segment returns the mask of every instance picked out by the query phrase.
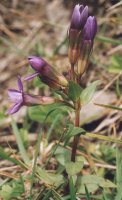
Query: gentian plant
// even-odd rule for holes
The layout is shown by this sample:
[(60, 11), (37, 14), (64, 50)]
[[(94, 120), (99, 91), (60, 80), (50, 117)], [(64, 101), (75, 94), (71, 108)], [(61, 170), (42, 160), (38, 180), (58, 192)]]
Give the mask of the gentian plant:
[[(80, 85), (82, 77), (87, 68), (89, 59), (93, 48), (94, 40), (97, 30), (97, 24), (95, 16), (88, 16), (88, 6), (79, 5), (79, 4), (74, 7), (68, 32), (69, 45), (68, 52), (69, 61), (71, 65), (71, 70), (70, 68), (68, 79), (54, 69), (51, 65), (46, 62), (43, 58), (35, 56), (29, 56), (28, 59), (29, 63), (35, 72), (35, 73), (23, 79), (27, 81), (32, 79), (37, 76), (42, 82), (46, 84), (52, 89), (57, 91), (61, 91), (61, 95), (60, 99), (55, 99), (51, 97), (36, 96), (24, 93), (23, 89), (23, 85), (20, 77), (18, 77), (18, 84), (19, 90), (11, 89), (8, 90), (8, 94), (11, 100), (14, 104), (8, 111), (9, 114), (13, 114), (19, 111), (22, 106), (30, 106), (50, 104), (57, 102), (62, 103), (74, 109), (75, 113), (75, 127), (80, 127), (80, 112), (82, 105), (82, 95), (84, 92)], [(71, 161), (75, 162), (77, 146), (78, 145), (79, 135), (75, 135), (72, 146), (72, 150)]]
[(71, 20), (68, 31), (68, 42), (69, 40), (68, 54), (69, 62), (71, 66), (68, 72), (68, 78), (61, 74), (49, 64), (43, 58), (35, 56), (29, 56), (28, 61), (30, 65), (35, 72), (35, 73), (24, 78), (25, 82), (37, 77), (45, 84), (58, 93), (57, 99), (50, 97), (36, 96), (28, 94), (23, 91), (23, 85), (20, 77), (18, 77), (18, 84), (19, 90), (11, 89), (10, 88), (8, 92), (10, 99), (14, 104), (8, 111), (9, 114), (13, 114), (19, 111), (22, 106), (26, 106), (45, 105), (55, 103), (60, 103), (72, 109), (75, 113), (74, 126), (76, 131), (72, 134), (68, 133), (65, 135), (64, 140), (65, 145), (67, 144), (73, 135), (74, 138), (72, 143), (71, 162), (76, 162), (76, 154), (78, 146), (79, 139), (81, 134), (85, 131), (80, 128), (80, 111), (85, 102), (89, 101), (92, 95), (90, 94), (93, 92), (93, 88), (97, 87), (95, 82), (91, 87), (85, 89), (81, 87), (81, 83), (83, 74), (85, 73), (88, 66), (89, 59), (93, 49), (94, 39), (96, 35), (97, 29), (97, 24), (95, 16), (88, 16), (88, 8), (89, 7), (77, 4), (74, 8), (72, 15)]

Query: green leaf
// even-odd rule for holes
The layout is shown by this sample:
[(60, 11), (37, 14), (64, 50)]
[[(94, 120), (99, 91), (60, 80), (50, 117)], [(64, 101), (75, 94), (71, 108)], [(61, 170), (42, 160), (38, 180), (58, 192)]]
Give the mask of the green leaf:
[(58, 114), (62, 114), (66, 115), (67, 114), (67, 110), (66, 106), (65, 106), (61, 104), (55, 103), (57, 104), (38, 106), (31, 107), (27, 110), (29, 111), (29, 115), (30, 119), (34, 120), (32, 121), (43, 122), (46, 118), (46, 122), (48, 123), (51, 123), (53, 118)]
[(52, 199), (57, 200), (64, 200), (56, 190), (52, 189), (52, 193), (54, 198)]
[(46, 137), (46, 138), (48, 142), (51, 136), (52, 131), (53, 133), (53, 129), (54, 129), (56, 125), (59, 121), (62, 116), (61, 114), (57, 114), (54, 118), (50, 127), (47, 132)]
[(88, 191), (86, 184), (85, 186), (86, 198), (87, 200), (91, 200), (90, 195)]
[(64, 165), (68, 162), (70, 162), (71, 158), (71, 152), (68, 150), (60, 146), (56, 149), (55, 154), (56, 159), (62, 166), (66, 166)]
[(70, 194), (71, 200), (75, 200), (76, 198), (76, 190), (73, 182), (73, 178), (71, 176), (69, 180)]
[(49, 199), (52, 195), (52, 190), (49, 190), (45, 195), (43, 199), (41, 200), (49, 200)]
[(79, 134), (84, 134), (86, 131), (83, 129), (79, 127), (74, 127), (74, 125), (70, 124), (71, 125), (67, 125), (69, 126), (68, 129), (68, 130), (64, 138), (64, 142), (65, 140), (64, 145), (65, 146), (66, 146), (70, 139), (72, 137)]
[(77, 84), (71, 81), (69, 83), (69, 88), (68, 95), (71, 100), (75, 102), (76, 101), (77, 101), (81, 94), (82, 90), (82, 88)]
[(36, 146), (35, 152), (33, 165), (32, 170), (31, 178), (30, 191), (30, 200), (32, 196), (33, 183), (34, 185), (36, 171), (37, 161), (40, 150), (40, 144), (42, 136), (42, 128), (38, 135)]
[(2, 186), (2, 190), (0, 192), (0, 196), (5, 200), (10, 200), (15, 198), (21, 196), (21, 193), (22, 195), (25, 191), (23, 183), (23, 180), (21, 176), (17, 181), (13, 181), (9, 184), (6, 184)]
[(100, 35), (96, 37), (96, 39), (102, 42), (114, 44), (112, 45), (118, 45), (122, 44), (122, 41), (117, 39), (112, 39), (107, 37), (101, 36)]
[(5, 159), (10, 161), (15, 164), (20, 165), (21, 165), (23, 164), (14, 158), (10, 157), (10, 154), (5, 152), (0, 146), (0, 158), (4, 159), (5, 161)]
[(23, 143), (22, 138), (20, 134), (20, 132), (14, 120), (12, 120), (12, 127), (14, 135), (15, 135), (19, 150), (22, 157), (25, 163), (28, 164), (30, 163), (30, 159), (29, 158), (26, 150)]
[(117, 194), (115, 200), (119, 200), (122, 199), (122, 154), (120, 149), (118, 147), (116, 150), (116, 164), (117, 168), (116, 173), (117, 189)]
[(12, 198), (13, 197), (12, 192), (13, 191), (12, 187), (6, 184), (7, 185), (3, 185), (1, 192), (0, 190), (0, 195), (4, 200), (8, 200)]
[(83, 162), (82, 161), (78, 161), (74, 162), (70, 161), (71, 162), (66, 163), (66, 166), (65, 164), (67, 174), (71, 176), (75, 175), (79, 173), (83, 167)]
[(81, 105), (87, 105), (85, 104), (89, 103), (93, 96), (95, 92), (97, 85), (101, 82), (98, 80), (96, 81), (95, 81), (92, 83), (86, 88), (82, 91), (81, 96)]
[(114, 56), (113, 56), (111, 60), (111, 64), (108, 69), (110, 71), (108, 72), (114, 73), (118, 73), (122, 72), (122, 67), (121, 62), (122, 64), (122, 58), (121, 60), (120, 56), (116, 56), (118, 55)]
[(110, 181), (109, 180), (105, 180), (104, 178), (96, 176), (97, 175), (83, 175), (85, 176), (78, 177), (78, 193), (84, 194), (86, 193), (85, 186), (86, 184), (87, 188), (87, 189), (89, 193), (94, 192), (100, 187), (107, 188), (116, 188), (116, 185)]
[(122, 108), (117, 106), (112, 105), (100, 104), (96, 103), (94, 104), (102, 107), (110, 108), (110, 109), (122, 111)]
[(0, 125), (2, 121), (2, 120), (6, 118), (5, 111), (3, 110), (1, 111), (0, 112)]
[(85, 135), (89, 137), (98, 139), (106, 141), (113, 142), (118, 144), (122, 144), (122, 140), (110, 137), (103, 135), (91, 133), (86, 133)]
[(40, 177), (40, 178), (43, 182), (48, 184), (54, 186), (58, 187), (60, 184), (64, 183), (64, 179), (62, 175), (58, 174), (51, 173), (46, 171), (46, 170), (39, 167), (37, 167), (37, 170), (36, 170)]

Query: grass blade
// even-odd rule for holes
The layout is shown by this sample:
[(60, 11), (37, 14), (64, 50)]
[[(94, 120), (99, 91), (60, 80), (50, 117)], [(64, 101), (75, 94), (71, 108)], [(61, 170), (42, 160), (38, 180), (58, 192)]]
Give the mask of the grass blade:
[(117, 194), (115, 200), (121, 200), (122, 198), (122, 155), (121, 151), (117, 146), (116, 153), (116, 167), (117, 165), (116, 174), (117, 188)]
[(110, 43), (114, 45), (118, 45), (122, 44), (122, 41), (118, 40), (119, 39), (115, 40), (117, 39), (113, 39), (106, 37), (102, 36), (98, 36), (95, 38), (99, 41), (107, 43)]
[(49, 129), (47, 133), (47, 137), (46, 135), (47, 141), (49, 141), (52, 131), (55, 127), (57, 123), (61, 116), (59, 113), (58, 116), (57, 114), (53, 121), (50, 128)]
[(90, 194), (89, 194), (86, 184), (85, 186), (86, 198), (88, 200), (92, 199), (90, 198)]
[(36, 171), (36, 165), (38, 156), (40, 149), (40, 143), (42, 136), (41, 131), (38, 136), (37, 141), (35, 153), (35, 156), (32, 170), (32, 175), (31, 179), (32, 177), (31, 181), (30, 192), (30, 200), (32, 199), (32, 190), (34, 182), (35, 175)]
[(27, 165), (28, 163), (29, 165), (30, 161), (25, 148), (21, 137), (20, 134), (19, 130), (14, 120), (12, 120), (12, 127), (14, 135), (15, 135), (19, 150), (22, 157), (22, 158)]
[(71, 200), (75, 200), (76, 198), (75, 192), (76, 194), (75, 189), (73, 181), (73, 179), (70, 175), (69, 184), (70, 190), (70, 194)]
[(119, 144), (122, 144), (122, 140), (116, 139), (106, 136), (98, 134), (90, 133), (87, 132), (85, 135), (89, 137), (98, 139), (111, 142)]
[[(55, 200), (63, 200), (63, 198), (53, 189), (52, 188), (52, 193), (54, 197)], [(74, 198), (74, 200), (75, 200), (75, 199)]]
[(49, 200), (50, 197), (52, 197), (52, 190), (49, 190), (46, 194), (42, 200)]
[(94, 104), (99, 106), (108, 108), (116, 110), (122, 111), (122, 108), (115, 106), (111, 105), (101, 104), (96, 103)]
[(17, 159), (13, 158), (11, 158), (9, 154), (5, 152), (4, 151), (1, 147), (0, 149), (0, 158), (11, 161), (13, 163), (18, 165), (22, 165), (21, 164)]

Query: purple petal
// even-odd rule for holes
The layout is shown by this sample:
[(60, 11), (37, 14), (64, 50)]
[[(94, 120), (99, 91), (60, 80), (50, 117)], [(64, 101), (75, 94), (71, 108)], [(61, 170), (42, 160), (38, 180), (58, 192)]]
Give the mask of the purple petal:
[(42, 66), (43, 68), (46, 64), (47, 66), (46, 60), (45, 62), (42, 58), (35, 56), (31, 56), (28, 58), (29, 62), (29, 63), (34, 70), (38, 72), (41, 72)]
[(84, 8), (84, 6), (82, 5), (77, 4), (79, 5), (79, 10), (81, 14)]
[(84, 27), (83, 33), (84, 39), (89, 40), (93, 40), (95, 36), (97, 29), (97, 23), (95, 17), (93, 17), (89, 16), (86, 23)]
[(30, 80), (39, 75), (39, 73), (37, 72), (33, 74), (28, 76), (25, 78), (23, 79), (26, 81)]
[(16, 103), (23, 102), (23, 98), (22, 93), (18, 91), (13, 89), (9, 89), (8, 92), (9, 97), (12, 102)]
[(20, 75), (19, 77), (18, 75), (18, 85), (19, 91), (23, 92), (23, 85), (21, 79)]
[(19, 93), (21, 92), (15, 89), (8, 89), (8, 91), (12, 92), (16, 92)]
[(14, 104), (9, 110), (8, 108), (7, 114), (13, 114), (17, 112), (17, 110), (18, 112), (21, 107), (22, 107), (22, 103), (18, 103)]
[(97, 21), (95, 17), (93, 17), (93, 19), (92, 24), (93, 22), (92, 27), (93, 31), (92, 32), (92, 37), (94, 38), (96, 34), (97, 30)]
[(82, 10), (80, 20), (81, 27), (82, 29), (85, 24), (87, 20), (88, 16), (88, 6), (84, 6), (86, 7)]
[(80, 27), (80, 17), (81, 13), (80, 12), (81, 7), (78, 3), (78, 5), (76, 5), (73, 11), (72, 17), (71, 20), (71, 26), (70, 27), (74, 29), (79, 29)]

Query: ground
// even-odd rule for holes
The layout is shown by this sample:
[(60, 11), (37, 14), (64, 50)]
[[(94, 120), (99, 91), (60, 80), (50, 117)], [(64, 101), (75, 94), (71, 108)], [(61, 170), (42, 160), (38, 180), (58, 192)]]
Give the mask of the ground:
[[(12, 197), (9, 192), (7, 197), (1, 192), (1, 199), (30, 199), (31, 191), (33, 195), (32, 199), (45, 199), (51, 198), (50, 190), (53, 194), (52, 198), (58, 199), (62, 196), (68, 200), (67, 186), (61, 186), (62, 176), (67, 177), (66, 173), (62, 168), (62, 159), (71, 152), (72, 139), (70, 145), (65, 149), (68, 153), (63, 150), (62, 132), (64, 132), (67, 127), (65, 122), (70, 123), (74, 122), (74, 115), (71, 111), (68, 116), (65, 112), (62, 113), (58, 112), (48, 118), (46, 124), (42, 124), (48, 110), (40, 108), (40, 115), (39, 108), (31, 109), (23, 108), (16, 114), (12, 116), (6, 115), (6, 111), (10, 106), (7, 92), (8, 88), (17, 88), (17, 74), (21, 75), (23, 79), (32, 72), (27, 59), (29, 55), (34, 55), (41, 56), (45, 59), (55, 68), (66, 76), (70, 66), (67, 55), (68, 47), (67, 35), (73, 6), (80, 1), (72, 1), (54, 0), (50, 1), (46, 0), (21, 0), (23, 1), (14, 0), (10, 1), (4, 0), (0, 2), (0, 59), (1, 59), (0, 66), (0, 126), (0, 157), (1, 161), (0, 172), (1, 176), (0, 181), (0, 187), (1, 191), (11, 190), (8, 188), (2, 188), (12, 181), (20, 181), (20, 186), (23, 182), (25, 190), (15, 188), (11, 186), (14, 191), (22, 190), (16, 197)], [(121, 151), (122, 120), (121, 100), (122, 82), (121, 52), (122, 48), (121, 19), (121, 11), (122, 5), (121, 1), (103, 1), (105, 0), (94, 1), (88, 0), (83, 3), (89, 5), (90, 14), (96, 16), (98, 23), (98, 27), (97, 36), (94, 43), (94, 47), (87, 71), (82, 77), (81, 86), (84, 87), (97, 80), (101, 80), (91, 101), (81, 109), (81, 125), (88, 133), (79, 140), (79, 148), (77, 154), (84, 159), (84, 167), (81, 172), (82, 175), (96, 175), (110, 180), (113, 184), (117, 185), (118, 170), (122, 167), (117, 163), (121, 161), (120, 149)], [(24, 84), (25, 90), (32, 94), (50, 96), (56, 95), (48, 87), (36, 80)], [(36, 173), (36, 180), (32, 185), (32, 191), (30, 185), (31, 176), (35, 173), (32, 167), (35, 157), (36, 142), (40, 132), (42, 131), (40, 142), (40, 150), (37, 162), (38, 166), (43, 166), (44, 169), (37, 169), (41, 172)], [(109, 187), (103, 190), (104, 197), (101, 197), (100, 189), (90, 189), (92, 195), (99, 195), (98, 199), (112, 199), (112, 195), (116, 196), (116, 186)], [(55, 180), (47, 175), (47, 172), (57, 172), (57, 184), (59, 188), (55, 190), (50, 181)], [(26, 165), (26, 152), (31, 160), (30, 166)], [(83, 199), (95, 199), (95, 197), (88, 197), (89, 193), (87, 197), (76, 197)], [(22, 153), (23, 149), (20, 140), (24, 143), (24, 148), (27, 151)], [(56, 150), (60, 139), (60, 148)], [(49, 193), (49, 198), (44, 194)], [(47, 171), (40, 171), (48, 168)], [(42, 195), (40, 198), (37, 194)], [(17, 135), (21, 135), (20, 139)], [(87, 151), (84, 147), (88, 147)]]

